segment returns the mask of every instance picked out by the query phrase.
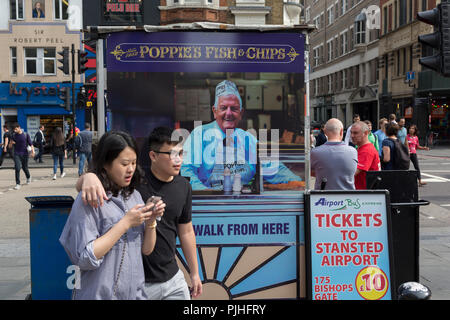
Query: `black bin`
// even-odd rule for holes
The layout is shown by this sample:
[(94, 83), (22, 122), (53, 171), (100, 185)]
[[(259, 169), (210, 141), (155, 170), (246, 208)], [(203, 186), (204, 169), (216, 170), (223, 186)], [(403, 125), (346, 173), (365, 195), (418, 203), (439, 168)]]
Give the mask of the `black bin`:
[(395, 273), (393, 288), (397, 288), (403, 283), (412, 281), (419, 282), (419, 206), (429, 204), (429, 201), (418, 200), (417, 172), (413, 170), (384, 170), (382, 171), (368, 171), (366, 180), (368, 189), (386, 189), (390, 192), (392, 236), (393, 240), (394, 271)]

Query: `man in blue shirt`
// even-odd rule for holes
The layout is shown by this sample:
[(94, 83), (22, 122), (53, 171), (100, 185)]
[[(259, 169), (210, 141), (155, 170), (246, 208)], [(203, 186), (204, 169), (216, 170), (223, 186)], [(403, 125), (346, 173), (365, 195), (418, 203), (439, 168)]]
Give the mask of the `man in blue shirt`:
[[(242, 185), (248, 184), (256, 174), (257, 154), (256, 153), (258, 140), (254, 135), (237, 127), (243, 115), (242, 101), (238, 89), (232, 81), (224, 80), (216, 86), (215, 102), (212, 108), (215, 121), (208, 124), (196, 127), (191, 133), (184, 144), (185, 155), (181, 169), (181, 175), (189, 178), (193, 190), (205, 190), (210, 189), (223, 190), (224, 174), (225, 167), (229, 169), (231, 175), (240, 174)], [(266, 182), (273, 184), (286, 183), (293, 181), (301, 181), (301, 178), (296, 175), (283, 164), (273, 154), (267, 159), (261, 159), (261, 174)]]
[(385, 131), (385, 127), (388, 122), (386, 118), (381, 118), (379, 121), (379, 130), (377, 130), (374, 134), (377, 138), (378, 139), (379, 151), (378, 149), (380, 159), (381, 159), (382, 153), (382, 143), (383, 141), (386, 137)]
[(405, 118), (400, 118), (398, 122), (398, 124), (400, 128), (397, 133), (397, 137), (403, 145), (406, 141), (407, 131), (405, 127)]

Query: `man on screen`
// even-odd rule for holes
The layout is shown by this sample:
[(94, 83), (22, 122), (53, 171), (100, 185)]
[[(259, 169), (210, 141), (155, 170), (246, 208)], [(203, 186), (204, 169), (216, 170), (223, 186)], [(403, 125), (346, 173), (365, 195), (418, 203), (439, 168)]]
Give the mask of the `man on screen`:
[[(225, 80), (216, 85), (215, 96), (215, 102), (212, 108), (215, 121), (195, 128), (188, 137), (183, 147), (186, 153), (181, 170), (181, 175), (189, 177), (193, 190), (223, 190), (224, 176), (224, 169), (230, 169), (230, 175), (240, 174), (242, 185), (250, 183), (256, 173), (257, 155), (257, 138), (252, 134), (239, 128), (238, 125), (244, 113), (241, 97), (235, 83)], [(280, 162), (277, 153), (275, 157), (271, 154), (268, 161), (261, 161), (261, 173), (266, 182), (273, 184), (287, 183), (293, 181), (301, 181), (301, 179)]]

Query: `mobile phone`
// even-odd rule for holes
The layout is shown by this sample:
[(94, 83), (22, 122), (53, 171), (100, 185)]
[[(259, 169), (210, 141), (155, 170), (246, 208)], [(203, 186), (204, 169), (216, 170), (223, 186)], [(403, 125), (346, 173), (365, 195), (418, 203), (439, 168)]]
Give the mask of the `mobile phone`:
[[(153, 210), (155, 209), (156, 205), (161, 199), (161, 197), (159, 196), (152, 196), (147, 200), (147, 204), (151, 203), (152, 202), (155, 206), (154, 205)], [(157, 217), (156, 220), (159, 221), (161, 220), (161, 217)]]

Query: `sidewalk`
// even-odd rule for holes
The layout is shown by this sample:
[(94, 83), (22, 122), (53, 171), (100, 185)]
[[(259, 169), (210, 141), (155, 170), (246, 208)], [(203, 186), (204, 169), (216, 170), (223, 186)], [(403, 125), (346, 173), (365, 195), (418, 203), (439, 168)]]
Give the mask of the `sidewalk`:
[[(39, 163), (35, 161), (30, 156), (28, 163), (28, 167), (31, 168), (53, 168), (53, 159), (51, 154), (44, 154), (42, 158), (43, 162), (44, 163)], [(8, 157), (5, 157), (2, 165), (0, 169), (14, 169), (14, 160)], [(64, 166), (65, 168), (74, 167), (78, 167), (78, 159), (77, 157), (76, 162), (75, 166), (73, 163), (73, 158), (67, 158), (69, 159), (64, 159)], [(59, 165), (58, 163), (58, 167), (59, 169)]]

